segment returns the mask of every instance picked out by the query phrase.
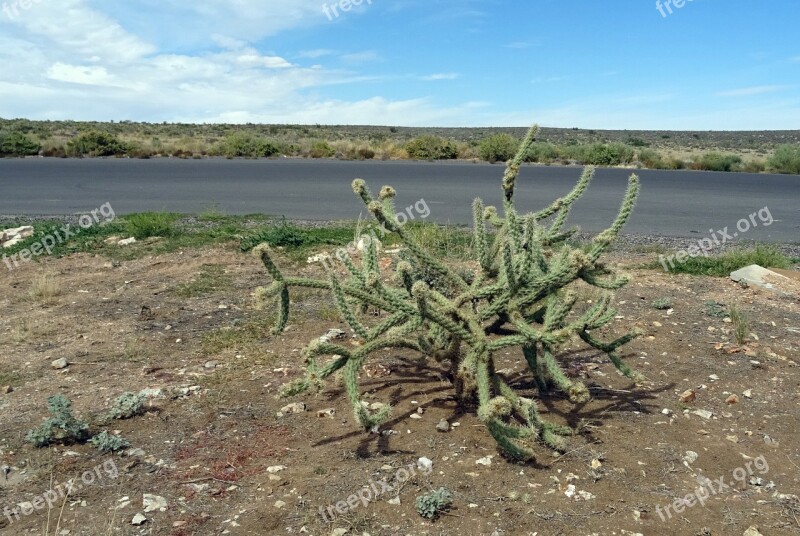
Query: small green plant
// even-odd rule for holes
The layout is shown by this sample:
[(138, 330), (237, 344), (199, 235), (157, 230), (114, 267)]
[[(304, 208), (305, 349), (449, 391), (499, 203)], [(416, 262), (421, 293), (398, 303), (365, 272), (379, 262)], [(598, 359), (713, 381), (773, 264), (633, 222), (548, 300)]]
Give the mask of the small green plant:
[(313, 158), (328, 158), (332, 157), (336, 154), (336, 150), (327, 143), (329, 142), (322, 140), (315, 142), (312, 146), (310, 152), (310, 156)]
[(499, 162), (506, 162), (512, 158), (517, 152), (520, 144), (519, 140), (507, 134), (497, 134), (484, 139), (479, 146), (479, 154), (481, 159), (492, 163)]
[(28, 432), (25, 438), (28, 442), (39, 448), (55, 443), (83, 442), (89, 437), (88, 423), (78, 419), (72, 414), (71, 402), (61, 394), (48, 397), (48, 410), (51, 416), (38, 427)]
[(731, 307), (729, 314), (733, 327), (733, 333), (737, 344), (742, 345), (746, 342), (750, 329), (749, 321), (745, 313), (740, 309), (739, 305), (734, 303)]
[(680, 262), (674, 262), (674, 255), (668, 256), (660, 262), (653, 262), (652, 267), (666, 267), (669, 272), (675, 274), (682, 273), (696, 275), (719, 277), (728, 277), (731, 272), (752, 264), (767, 267), (787, 269), (791, 267), (791, 260), (774, 245), (758, 245), (753, 248), (740, 248), (732, 249), (718, 255), (689, 257)]
[(249, 158), (254, 158), (269, 157), (282, 153), (281, 148), (276, 144), (264, 139), (242, 134), (236, 134), (228, 137), (224, 140), (218, 149), (219, 153), (228, 158), (244, 157)]
[(453, 502), (452, 495), (446, 488), (442, 487), (427, 495), (418, 496), (416, 499), (416, 510), (420, 516), (429, 519), (434, 519), (449, 509)]
[(143, 413), (144, 407), (147, 397), (137, 393), (127, 392), (115, 399), (109, 412), (109, 418), (114, 419), (128, 419), (139, 415)]
[(668, 298), (662, 298), (655, 300), (652, 304), (653, 308), (660, 310), (667, 310), (672, 308), (672, 300)]
[(774, 154), (768, 161), (768, 166), (771, 171), (784, 174), (795, 174), (800, 175), (800, 143), (793, 145), (782, 145), (777, 148)]
[(151, 237), (168, 237), (173, 236), (176, 232), (174, 223), (177, 219), (177, 215), (164, 212), (148, 212), (146, 213), (139, 213), (130, 215), (126, 217), (127, 228), (132, 236), (139, 240)]
[(116, 452), (121, 450), (130, 446), (130, 443), (121, 436), (108, 433), (108, 431), (103, 431), (90, 439), (89, 443), (98, 449), (101, 453)]
[(200, 296), (227, 289), (232, 286), (232, 282), (231, 278), (225, 271), (224, 266), (207, 264), (202, 266), (200, 272), (189, 282), (178, 285), (174, 290), (175, 294), (181, 297), (188, 298)]
[(724, 318), (728, 316), (727, 310), (725, 305), (721, 303), (711, 300), (705, 302), (705, 314), (712, 317), (717, 318)]
[(726, 172), (741, 171), (743, 162), (742, 158), (736, 155), (716, 153), (707, 153), (697, 162), (693, 166), (694, 169), (708, 171), (717, 171)]

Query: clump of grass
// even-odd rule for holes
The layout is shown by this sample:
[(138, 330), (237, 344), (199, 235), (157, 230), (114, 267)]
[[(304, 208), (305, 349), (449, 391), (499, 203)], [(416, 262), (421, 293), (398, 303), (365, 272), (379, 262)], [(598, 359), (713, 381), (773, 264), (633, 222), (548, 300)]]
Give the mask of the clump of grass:
[(179, 215), (162, 212), (147, 212), (143, 213), (132, 214), (126, 217), (127, 231), (134, 237), (139, 240), (151, 237), (169, 237), (176, 234), (175, 223)]
[[(678, 273), (719, 277), (727, 277), (732, 272), (749, 265), (755, 264), (765, 267), (788, 269), (791, 265), (791, 260), (776, 247), (771, 245), (759, 245), (754, 248), (741, 248), (728, 251), (719, 255), (706, 257), (702, 256), (689, 257), (683, 262), (677, 262), (667, 263), (669, 273)], [(663, 267), (660, 263), (656, 262), (651, 267)]]
[(730, 309), (729, 316), (732, 322), (733, 328), (733, 333), (737, 344), (741, 345), (746, 342), (750, 329), (749, 320), (744, 312), (740, 308), (738, 304), (733, 304)]
[(174, 290), (175, 294), (181, 297), (187, 298), (200, 296), (230, 288), (232, 284), (231, 277), (226, 274), (223, 266), (207, 264), (203, 266), (198, 274), (192, 281), (178, 285)]
[(61, 294), (61, 288), (59, 283), (53, 273), (44, 273), (34, 280), (34, 281), (28, 294), (33, 298), (43, 303), (51, 303), (57, 296)]
[(202, 338), (201, 347), (204, 355), (215, 355), (229, 349), (235, 349), (239, 350), (250, 347), (256, 347), (264, 342), (268, 337), (275, 318), (271, 315), (259, 317), (234, 326), (228, 326), (205, 333)]
[(652, 302), (652, 307), (658, 310), (667, 310), (672, 308), (672, 300), (669, 298), (661, 298)]
[(274, 247), (282, 247), (293, 249), (306, 248), (310, 246), (329, 245), (346, 245), (351, 241), (354, 234), (354, 227), (334, 227), (304, 228), (290, 223), (284, 218), (280, 222), (242, 240), (240, 249), (244, 252), (250, 251), (259, 244), (266, 243)]
[(82, 442), (89, 436), (88, 423), (75, 417), (72, 412), (70, 401), (62, 395), (55, 395), (48, 398), (48, 410), (51, 416), (37, 428), (29, 431), (24, 439), (38, 448), (55, 443)]
[(434, 519), (451, 507), (453, 501), (451, 493), (446, 488), (442, 487), (437, 490), (427, 495), (423, 495), (416, 498), (416, 510), (420, 516), (429, 519)]

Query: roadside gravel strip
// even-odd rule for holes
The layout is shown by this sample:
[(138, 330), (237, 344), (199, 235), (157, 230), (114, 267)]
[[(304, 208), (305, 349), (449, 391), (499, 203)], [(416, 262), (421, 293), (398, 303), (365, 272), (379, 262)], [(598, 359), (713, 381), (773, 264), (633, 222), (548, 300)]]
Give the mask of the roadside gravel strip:
[[(692, 246), (696, 246), (701, 235), (682, 237), (655, 235), (631, 234), (622, 232), (620, 239), (615, 242), (612, 251), (636, 253), (664, 253), (685, 250)], [(24, 225), (30, 225), (37, 222), (50, 221), (56, 221), (64, 224), (68, 223), (77, 224), (80, 214), (73, 215), (0, 215), (0, 227), (10, 227)], [(308, 220), (286, 220), (286, 222), (302, 227), (311, 228), (320, 228), (328, 226), (343, 225), (352, 225), (353, 222), (318, 221)], [(758, 242), (742, 239), (724, 243), (715, 247), (712, 254), (717, 254), (732, 249), (755, 246)], [(179, 227), (190, 228), (200, 228), (215, 226), (213, 222), (201, 221), (191, 215), (180, 219), (176, 223)], [(770, 243), (777, 247), (786, 255), (791, 258), (800, 258), (800, 242), (792, 243)], [(245, 227), (259, 228), (265, 225), (265, 220), (248, 220), (244, 222)], [(586, 233), (582, 233), (576, 236), (581, 241), (589, 240), (595, 235)]]

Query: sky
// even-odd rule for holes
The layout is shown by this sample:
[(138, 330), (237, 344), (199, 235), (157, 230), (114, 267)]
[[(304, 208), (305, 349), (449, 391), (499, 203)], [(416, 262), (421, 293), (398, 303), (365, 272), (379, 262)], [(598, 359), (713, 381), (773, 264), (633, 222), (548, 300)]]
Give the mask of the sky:
[(29, 119), (219, 123), (365, 124), (408, 126), (524, 126), (534, 123), (549, 127), (614, 129), (731, 130), (800, 129), (800, 3), (796, 0), (669, 0), (614, 0), (155, 0), (0, 0), (0, 117)]

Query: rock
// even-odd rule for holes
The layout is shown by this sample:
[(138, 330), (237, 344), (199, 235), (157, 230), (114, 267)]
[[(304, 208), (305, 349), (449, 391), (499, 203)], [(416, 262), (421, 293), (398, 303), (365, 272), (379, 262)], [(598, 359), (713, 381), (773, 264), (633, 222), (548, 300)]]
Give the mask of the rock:
[(334, 328), (329, 330), (325, 335), (319, 337), (320, 342), (324, 343), (328, 343), (332, 340), (340, 340), (346, 338), (346, 334), (343, 330)]
[(749, 399), (753, 398), (752, 397), (752, 389), (748, 389), (743, 392), (743, 396), (744, 396)]
[(436, 430), (440, 432), (445, 433), (449, 431), (450, 430), (450, 426), (449, 422), (445, 419), (442, 419), (436, 426)]
[(410, 415), (410, 418), (416, 420), (424, 418), (419, 414), (417, 413), (414, 413)]
[(594, 459), (591, 461), (591, 465), (592, 469), (599, 469), (601, 466), (602, 468), (602, 462), (598, 459)]
[(491, 466), (492, 464), (492, 460), (493, 456), (486, 456), (475, 461), (476, 465)]
[(389, 504), (399, 506), (401, 503), (400, 497), (398, 496), (396, 496), (388, 501)]
[(743, 536), (763, 536), (763, 535), (756, 526), (750, 526), (743, 534)]
[(142, 389), (139, 393), (140, 396), (150, 399), (162, 399), (167, 398), (163, 390), (159, 388), (145, 388), (147, 389)]
[(668, 408), (665, 408), (661, 410), (661, 413), (664, 415), (669, 415), (673, 414), (673, 411)]
[(108, 237), (102, 242), (107, 245), (112, 245), (119, 242), (121, 239), (121, 237), (114, 235)]
[(348, 533), (348, 529), (342, 528), (336, 528), (331, 532), (331, 536), (344, 536)]
[(696, 392), (690, 389), (685, 391), (680, 395), (680, 400), (685, 403), (689, 403), (694, 401), (696, 398)]
[(163, 497), (157, 495), (144, 493), (143, 496), (143, 504), (144, 512), (146, 513), (154, 511), (166, 511), (168, 505), (167, 500)]
[(7, 248), (11, 247), (21, 242), (25, 239), (28, 238), (34, 234), (34, 228), (31, 226), (21, 226), (23, 227), (11, 228), (0, 232), (0, 246)]
[(147, 520), (147, 519), (143, 514), (139, 513), (137, 513), (133, 518), (131, 522), (132, 525), (137, 526), (143, 525)]
[(698, 409), (691, 413), (693, 413), (707, 420), (712, 418), (713, 417), (713, 413), (712, 412), (708, 410)]
[(13, 392), (15, 390), (14, 389), (11, 385), (7, 385), (0, 388), (0, 392), (4, 394), (9, 394)]
[(281, 417), (285, 415), (302, 413), (306, 411), (306, 404), (301, 402), (298, 402), (285, 405), (276, 416)]
[(218, 362), (216, 361), (209, 361), (204, 364), (204, 368), (209, 369), (213, 369), (217, 368), (218, 364)]
[(730, 405), (731, 405), (735, 404), (739, 402), (739, 398), (736, 394), (732, 394), (726, 399), (726, 403)]
[(733, 281), (749, 285), (753, 285), (770, 291), (782, 293), (788, 292), (797, 285), (789, 278), (783, 275), (755, 264), (730, 273), (730, 277)]
[(422, 457), (417, 460), (417, 465), (418, 469), (429, 473), (432, 469), (433, 461), (426, 457)]
[(685, 455), (684, 455), (683, 459), (687, 464), (691, 464), (695, 462), (698, 458), (699, 456), (697, 452), (691, 451), (686, 451)]
[(280, 465), (276, 466), (271, 466), (267, 468), (267, 472), (271, 474), (276, 474), (274, 473), (280, 472), (286, 469), (287, 469), (287, 467), (283, 465)]
[(281, 509), (285, 507), (286, 505), (287, 504), (283, 501), (279, 500), (274, 503), (274, 507), (278, 509)]
[(328, 409), (319, 410), (317, 413), (317, 417), (321, 418), (323, 417), (334, 418), (335, 414), (335, 408), (326, 408)]
[(69, 364), (66, 358), (60, 358), (53, 361), (52, 360), (51, 367), (54, 369), (59, 370), (67, 368)]
[(136, 239), (135, 237), (131, 237), (126, 239), (120, 240), (117, 243), (118, 246), (127, 246), (136, 243)]

